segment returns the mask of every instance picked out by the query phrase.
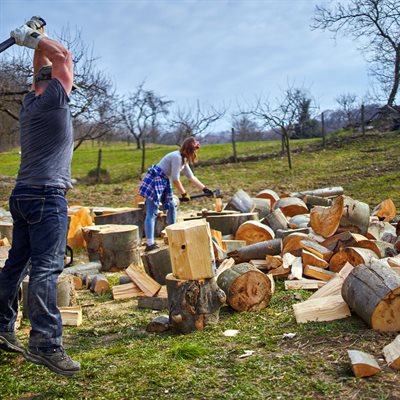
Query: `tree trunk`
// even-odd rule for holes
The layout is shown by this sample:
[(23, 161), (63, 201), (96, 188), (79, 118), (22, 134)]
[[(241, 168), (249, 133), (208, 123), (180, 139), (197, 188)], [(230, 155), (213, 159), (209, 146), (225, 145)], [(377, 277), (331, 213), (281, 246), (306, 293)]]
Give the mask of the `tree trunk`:
[(342, 289), (342, 294), (343, 298), (354, 312), (358, 315), (373, 329), (382, 332), (395, 332), (400, 331), (400, 276), (395, 273), (392, 269), (383, 263), (376, 260), (367, 265), (360, 265), (352, 270), (344, 282)]
[(203, 330), (208, 324), (216, 324), (219, 320), (219, 310), (226, 300), (225, 294), (217, 285), (215, 278), (198, 280), (180, 280), (175, 278), (172, 274), (168, 274), (166, 278), (166, 283), (168, 294), (169, 315), (171, 328), (176, 332), (187, 333), (197, 330)]

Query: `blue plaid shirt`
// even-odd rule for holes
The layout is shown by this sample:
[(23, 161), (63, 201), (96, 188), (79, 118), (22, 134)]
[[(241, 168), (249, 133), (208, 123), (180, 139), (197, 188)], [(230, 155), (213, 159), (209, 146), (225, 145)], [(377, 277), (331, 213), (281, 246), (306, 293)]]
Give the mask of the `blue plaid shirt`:
[(161, 169), (157, 165), (153, 165), (153, 166), (149, 168), (146, 174), (143, 179), (139, 189), (139, 195), (153, 202), (158, 206), (161, 202), (165, 210), (169, 210), (169, 204), (173, 197), (172, 187), (170, 180)]

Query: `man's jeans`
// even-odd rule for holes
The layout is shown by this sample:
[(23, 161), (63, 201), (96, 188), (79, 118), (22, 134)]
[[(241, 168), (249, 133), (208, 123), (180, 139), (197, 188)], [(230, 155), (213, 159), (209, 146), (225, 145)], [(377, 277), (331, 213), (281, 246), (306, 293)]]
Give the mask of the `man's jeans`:
[[(144, 228), (146, 239), (147, 244), (150, 245), (154, 243), (155, 222), (158, 212), (158, 208), (153, 201), (146, 199), (145, 203), (146, 207), (146, 215), (144, 223)], [(169, 204), (169, 208), (167, 211), (166, 223), (169, 225), (176, 223), (177, 206), (174, 200), (172, 199)]]
[[(32, 328), (30, 333), (29, 346), (42, 348), (57, 347), (62, 345), (62, 325), (61, 318), (57, 305), (57, 279), (63, 269), (68, 221), (67, 212), (67, 205), (64, 189), (42, 186), (17, 186), (11, 194), (9, 203), (13, 221), (13, 231), (12, 246), (9, 252), (9, 256), (3, 269), (0, 273), (0, 331), (13, 331), (16, 319), (18, 306), (18, 290), (23, 279), (29, 272), (30, 276), (28, 290), (27, 312)], [(28, 271), (29, 258), (31, 262)]]

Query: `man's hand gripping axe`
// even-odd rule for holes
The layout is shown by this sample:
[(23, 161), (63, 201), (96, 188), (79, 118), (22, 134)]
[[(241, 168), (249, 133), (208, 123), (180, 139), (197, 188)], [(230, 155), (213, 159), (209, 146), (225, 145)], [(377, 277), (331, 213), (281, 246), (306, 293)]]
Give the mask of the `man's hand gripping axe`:
[[(38, 31), (38, 32), (43, 33), (44, 31), (44, 26), (46, 25), (46, 21), (42, 18), (38, 16), (33, 16), (30, 20), (26, 22), (26, 26), (27, 25), (31, 28)], [(0, 44), (0, 53), (1, 53), (10, 47), (15, 44), (15, 38), (11, 37), (1, 43)]]

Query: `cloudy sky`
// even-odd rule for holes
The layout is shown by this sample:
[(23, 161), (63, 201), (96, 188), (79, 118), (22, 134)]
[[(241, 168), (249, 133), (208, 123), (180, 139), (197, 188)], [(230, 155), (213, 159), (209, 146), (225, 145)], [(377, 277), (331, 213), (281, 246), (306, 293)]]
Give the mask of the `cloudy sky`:
[[(259, 95), (268, 96), (272, 102), (289, 85), (308, 89), (322, 109), (338, 108), (335, 100), (340, 94), (353, 93), (361, 98), (366, 94), (368, 85), (367, 66), (355, 43), (341, 36), (334, 42), (331, 34), (309, 29), (315, 4), (327, 4), (325, 0), (0, 0), (0, 41), (7, 39), (11, 30), (25, 22), (33, 15), (39, 15), (46, 19), (49, 36), (67, 27), (72, 31), (79, 30), (85, 43), (93, 47), (93, 54), (99, 58), (98, 66), (111, 78), (120, 94), (131, 92), (144, 80), (146, 89), (153, 90), (159, 95), (174, 101), (177, 106), (184, 108), (193, 105), (198, 101), (202, 104), (235, 109), (238, 103), (251, 103)], [(15, 51), (15, 46), (7, 50), (8, 55)]]

